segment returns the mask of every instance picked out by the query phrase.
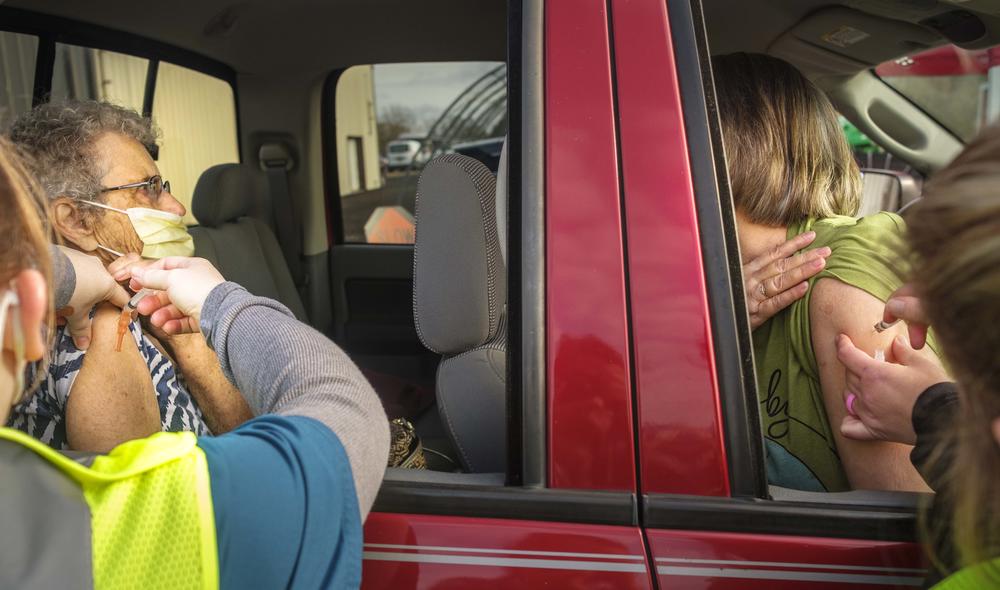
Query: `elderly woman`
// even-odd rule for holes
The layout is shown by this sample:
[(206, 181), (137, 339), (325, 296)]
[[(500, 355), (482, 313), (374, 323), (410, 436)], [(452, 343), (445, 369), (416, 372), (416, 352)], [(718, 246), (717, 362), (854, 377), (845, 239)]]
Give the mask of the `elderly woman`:
[(836, 119), (835, 112), (825, 95), (789, 64), (766, 55), (734, 54), (714, 58), (713, 68), (737, 218), (739, 246), (745, 259), (750, 260), (804, 231), (816, 232), (812, 248), (828, 248), (832, 251), (823, 270), (811, 280), (806, 295), (756, 329), (753, 335), (758, 379), (759, 406), (763, 424), (769, 481), (781, 486), (814, 491), (843, 491), (851, 489), (926, 490), (924, 483), (908, 459), (909, 446), (881, 441), (856, 441), (843, 437), (838, 427), (849, 410), (844, 401), (845, 368), (837, 359), (836, 337), (843, 332), (872, 357), (878, 350), (891, 356), (891, 343), (897, 334), (906, 334), (902, 324), (879, 334), (872, 327), (881, 318), (885, 300), (900, 286), (897, 251), (904, 224), (896, 214), (881, 213), (861, 219), (854, 218), (860, 203), (860, 175)]
[[(122, 442), (160, 431), (225, 432), (251, 417), (244, 400), (223, 375), (214, 355), (200, 334), (173, 336), (154, 334), (134, 320), (129, 326), (129, 341), (117, 352), (119, 309), (109, 305), (94, 309), (92, 339), (72, 339), (64, 329), (56, 335), (46, 378), (36, 394), (15, 407), (9, 423), (56, 448), (105, 452)], [(131, 267), (146, 258), (193, 254), (193, 242), (181, 220), (186, 208), (174, 198), (149, 153), (157, 138), (151, 121), (130, 110), (100, 102), (73, 101), (39, 106), (17, 119), (10, 131), (11, 140), (28, 156), (33, 171), (50, 201), (50, 221), (67, 245), (100, 258), (117, 280), (128, 279)]]

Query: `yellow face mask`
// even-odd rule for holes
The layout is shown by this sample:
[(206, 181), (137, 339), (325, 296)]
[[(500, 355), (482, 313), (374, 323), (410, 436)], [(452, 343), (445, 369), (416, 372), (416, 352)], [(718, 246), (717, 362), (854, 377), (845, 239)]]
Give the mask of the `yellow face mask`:
[(134, 230), (144, 245), (141, 254), (143, 258), (156, 259), (172, 256), (191, 257), (194, 253), (194, 246), (193, 239), (187, 230), (182, 217), (172, 213), (148, 208), (130, 208), (123, 210), (92, 201), (87, 201), (89, 204), (128, 215)]

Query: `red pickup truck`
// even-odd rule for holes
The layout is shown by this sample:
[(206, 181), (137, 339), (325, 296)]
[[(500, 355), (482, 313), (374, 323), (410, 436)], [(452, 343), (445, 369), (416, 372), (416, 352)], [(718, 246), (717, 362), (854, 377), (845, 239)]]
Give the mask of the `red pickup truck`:
[[(519, 239), (520, 259), (511, 264), (512, 346), (520, 349), (509, 357), (510, 451), (506, 488), (443, 482), (415, 486), (388, 479), (366, 527), (364, 578), (366, 587), (480, 588), (539, 587), (610, 588), (896, 588), (920, 586), (924, 571), (916, 538), (915, 495), (885, 492), (807, 493), (768, 486), (763, 467), (759, 413), (780, 411), (755, 384), (733, 220), (710, 75), (704, 16), (698, 2), (647, 0), (552, 0), (523, 6), (511, 22), (512, 163), (510, 177), (511, 239)], [(895, 146), (893, 125), (868, 108), (867, 130), (882, 143)], [(839, 40), (830, 51), (803, 42), (806, 59), (828, 59), (828, 75), (838, 75)], [(867, 36), (847, 15), (842, 28)], [(790, 59), (797, 45), (771, 45)], [(925, 75), (900, 71), (884, 65), (886, 76)], [(848, 113), (864, 98), (837, 104)], [(937, 146), (953, 154), (957, 138)], [(937, 75), (966, 73), (954, 67)], [(848, 91), (830, 82), (831, 93)]]
[[(158, 165), (189, 209), (198, 253), (256, 293), (276, 298), (343, 346), (368, 373), (393, 413), (413, 420), (426, 448), (444, 458), (425, 470), (391, 468), (365, 528), (363, 582), (365, 588), (624, 588), (703, 589), (901, 588), (921, 586), (925, 566), (917, 538), (917, 494), (868, 491), (813, 493), (767, 485), (760, 416), (782, 410), (756, 382), (734, 219), (710, 67), (710, 54), (761, 51), (789, 60), (816, 82), (875, 149), (925, 176), (944, 166), (980, 126), (1000, 115), (1000, 79), (991, 47), (1000, 43), (1000, 0), (476, 0), (281, 2), (216, 0), (146, 3), (6, 0), (0, 10), (0, 123), (42, 101), (67, 97), (107, 98), (153, 115), (163, 130)], [(419, 246), (422, 229), (415, 173), (379, 170), (384, 145), (406, 132), (435, 136), (428, 147), (444, 154), (470, 142), (506, 136), (507, 164), (499, 174), (506, 261), (491, 276), (507, 288), (490, 323), (491, 384), (467, 380), (461, 406), (442, 407), (441, 374), (448, 361), (421, 346), (413, 311), (414, 271), (413, 219)], [(390, 110), (379, 86), (393, 82), (397, 96), (417, 100), (442, 90), (455, 118), (419, 128), (421, 108)], [(917, 196), (914, 184), (895, 183), (901, 167), (889, 165), (872, 210), (897, 209)], [(203, 169), (222, 165), (239, 178), (224, 207), (199, 203), (224, 197), (195, 183)], [(469, 61), (473, 84), (459, 94), (441, 72), (460, 70)], [(455, 132), (477, 108), (475, 136)], [(451, 287), (476, 282), (455, 264)], [(473, 467), (472, 450), (493, 460)], [(420, 61), (419, 73), (392, 67)]]

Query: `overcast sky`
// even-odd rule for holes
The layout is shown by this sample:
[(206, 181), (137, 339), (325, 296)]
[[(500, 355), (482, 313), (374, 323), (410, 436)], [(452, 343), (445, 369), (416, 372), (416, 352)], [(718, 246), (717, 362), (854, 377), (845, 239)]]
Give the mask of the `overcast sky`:
[(374, 65), (374, 78), (376, 109), (380, 112), (393, 105), (405, 106), (414, 110), (422, 123), (433, 122), (441, 113), (461, 92), (482, 75), (499, 65), (495, 62), (437, 62), (433, 63), (382, 64)]

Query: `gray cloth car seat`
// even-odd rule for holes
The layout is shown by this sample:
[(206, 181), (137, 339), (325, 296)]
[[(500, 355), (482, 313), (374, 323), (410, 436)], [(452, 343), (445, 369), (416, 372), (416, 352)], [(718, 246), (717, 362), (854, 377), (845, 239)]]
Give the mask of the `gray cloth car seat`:
[(503, 472), (506, 468), (506, 320), (506, 277), (496, 222), (496, 181), (489, 169), (474, 159), (456, 154), (446, 154), (427, 164), (419, 179), (416, 200), (416, 232), (414, 248), (414, 317), (418, 336), (427, 348), (443, 356), (437, 372), (436, 397), (440, 418), (456, 449), (463, 469), (468, 472)]
[(193, 194), (192, 211), (200, 224), (190, 229), (195, 245), (195, 255), (209, 260), (216, 266), (226, 279), (239, 283), (253, 294), (278, 300), (289, 308), (299, 320), (306, 321), (306, 313), (277, 240), (271, 228), (264, 222), (249, 214), (268, 210), (266, 180), (259, 171), (239, 164), (220, 164), (207, 169), (198, 180)]

